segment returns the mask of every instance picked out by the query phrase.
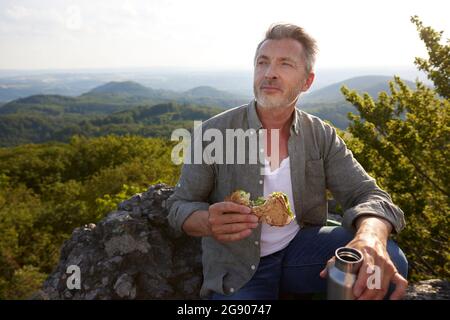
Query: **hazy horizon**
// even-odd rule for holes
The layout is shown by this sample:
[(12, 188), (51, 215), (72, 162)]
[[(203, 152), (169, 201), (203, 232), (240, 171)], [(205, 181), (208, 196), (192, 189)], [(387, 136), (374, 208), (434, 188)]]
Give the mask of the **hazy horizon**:
[[(72, 96), (77, 96), (105, 83), (113, 81), (133, 81), (150, 88), (177, 91), (186, 91), (199, 86), (208, 86), (244, 97), (249, 98), (253, 96), (253, 70), (200, 70), (193, 68), (114, 68), (106, 69), (36, 70), (9, 71), (0, 70), (0, 102), (4, 102), (34, 94), (56, 94)], [(430, 83), (423, 73), (412, 67), (360, 68), (323, 68), (315, 70), (316, 74), (315, 80), (311, 88), (305, 95), (332, 84), (357, 77), (366, 76), (389, 76), (398, 75), (404, 80), (415, 81), (416, 78), (428, 84)]]
[(227, 1), (135, 0), (124, 1), (116, 0), (87, 1), (25, 0), (21, 1), (3, 0), (0, 4), (0, 69), (4, 71), (32, 71), (127, 69), (146, 68), (177, 69), (202, 71), (215, 70), (251, 70), (255, 48), (269, 25), (275, 22), (291, 22), (303, 26), (317, 41), (320, 49), (317, 59), (316, 69), (339, 67), (363, 68), (392, 67), (398, 66), (412, 67), (415, 56), (426, 56), (426, 51), (414, 25), (410, 21), (411, 15), (418, 15), (425, 25), (447, 32), (450, 28), (450, 22), (448, 18), (449, 4), (441, 0), (379, 1), (364, 1), (348, 0), (339, 2), (325, 0), (303, 3), (281, 0), (276, 3), (266, 0), (262, 0), (257, 3), (234, 0)]

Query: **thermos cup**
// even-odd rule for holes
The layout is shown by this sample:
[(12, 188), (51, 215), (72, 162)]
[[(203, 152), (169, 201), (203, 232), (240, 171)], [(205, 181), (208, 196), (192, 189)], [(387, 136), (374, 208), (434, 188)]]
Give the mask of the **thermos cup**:
[(327, 300), (352, 300), (355, 298), (353, 294), (353, 286), (356, 281), (358, 271), (362, 264), (363, 260), (362, 253), (357, 249), (346, 247), (340, 247), (335, 252), (335, 262), (328, 265)]

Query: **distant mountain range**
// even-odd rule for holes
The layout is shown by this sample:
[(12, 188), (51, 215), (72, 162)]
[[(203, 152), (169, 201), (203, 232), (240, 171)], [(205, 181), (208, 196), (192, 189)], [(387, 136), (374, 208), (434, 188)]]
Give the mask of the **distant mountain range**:
[[(359, 113), (353, 105), (346, 101), (340, 90), (341, 87), (345, 85), (352, 90), (356, 90), (359, 94), (367, 93), (375, 99), (377, 99), (379, 92), (384, 91), (390, 94), (389, 83), (394, 78), (386, 76), (371, 76), (370, 75), (347, 79), (308, 93), (301, 96), (299, 100), (298, 107), (307, 112), (317, 116), (322, 119), (330, 121), (333, 125), (341, 129), (346, 129), (349, 122), (347, 116), (349, 112)], [(415, 83), (408, 81), (403, 82), (411, 88), (415, 88)]]
[[(132, 81), (115, 81), (100, 85), (76, 97), (56, 95), (35, 95), (11, 101), (0, 106), (0, 146), (10, 146), (26, 143), (39, 143), (47, 141), (68, 141), (73, 134), (92, 136), (111, 134), (133, 134), (151, 137), (170, 137), (171, 130), (181, 127), (192, 127), (192, 120), (205, 120), (227, 108), (238, 106), (249, 101), (231, 93), (207, 86), (199, 86), (183, 92), (150, 88)], [(345, 101), (339, 89), (343, 84), (361, 93), (366, 91), (375, 98), (379, 91), (389, 91), (388, 82), (392, 78), (384, 76), (365, 76), (345, 80), (301, 96), (298, 106), (303, 110), (330, 122), (341, 129), (346, 129), (348, 123), (347, 112), (357, 112), (353, 106)], [(407, 81), (407, 85), (414, 87), (414, 83)]]
[(32, 95), (43, 94), (74, 96), (78, 96), (111, 81), (118, 82), (133, 81), (147, 87), (173, 91), (181, 93), (197, 87), (207, 86), (230, 92), (235, 96), (243, 97), (248, 100), (251, 96), (252, 88), (251, 82), (252, 76), (252, 71), (202, 71), (186, 69), (153, 69), (139, 68), (132, 70), (113, 69), (109, 70), (94, 70), (50, 71), (10, 71), (0, 70), (0, 103), (7, 102)]
[[(127, 69), (44, 70), (0, 70), (0, 103), (8, 102), (16, 99), (38, 94), (46, 94), (70, 96), (78, 96), (106, 83), (113, 81), (119, 82), (132, 81), (154, 89), (172, 90), (178, 92), (184, 92), (196, 87), (207, 86), (222, 90), (250, 100), (253, 94), (252, 80), (254, 72), (250, 69), (244, 70), (201, 70), (185, 68), (129, 68)], [(360, 68), (320, 68), (316, 70), (316, 76), (311, 90), (314, 91), (343, 80), (371, 74), (392, 76), (397, 75), (409, 80), (419, 78), (427, 83), (426, 76), (415, 68), (411, 67)]]
[[(393, 78), (388, 76), (369, 75), (367, 76), (355, 77), (341, 81), (311, 92), (301, 97), (300, 102), (301, 104), (318, 103), (333, 103), (345, 100), (340, 90), (341, 87), (345, 85), (350, 89), (355, 90), (361, 93), (365, 92), (375, 98), (377, 98), (379, 92), (384, 91), (389, 93), (389, 81), (393, 81)], [(411, 88), (415, 88), (415, 83), (411, 81), (403, 81)]]
[(249, 100), (241, 96), (234, 94), (208, 86), (201, 86), (193, 88), (183, 92), (179, 92), (171, 90), (157, 89), (153, 89), (132, 81), (127, 81), (123, 82), (110, 82), (95, 88), (86, 93), (81, 95), (81, 97), (114, 98), (120, 97), (128, 102), (134, 102), (147, 99), (162, 101), (175, 101), (183, 103), (192, 103), (209, 105), (227, 108), (234, 105), (238, 105), (246, 102)]
[[(132, 81), (113, 81), (96, 87), (77, 97), (72, 97), (57, 95), (35, 95), (15, 100), (0, 106), (0, 114), (32, 111), (78, 113), (109, 113), (126, 109), (131, 106), (146, 105), (175, 101), (181, 103), (190, 103), (216, 107), (229, 108), (246, 103), (250, 99), (208, 86), (199, 86), (183, 92), (150, 88)], [(386, 76), (363, 76), (347, 79), (302, 95), (299, 102), (300, 107), (309, 108), (331, 103), (344, 102), (344, 98), (339, 89), (344, 85), (361, 93), (366, 92), (375, 98), (381, 90), (389, 92), (388, 82), (393, 78)], [(412, 88), (416, 85), (410, 81), (404, 82)]]
[(197, 87), (183, 92), (178, 92), (169, 90), (153, 89), (131, 81), (125, 81), (123, 82), (110, 82), (95, 88), (77, 97), (72, 97), (57, 95), (34, 95), (9, 102), (0, 107), (0, 114), (5, 114), (29, 112), (37, 112), (54, 115), (65, 113), (86, 114), (107, 114), (118, 111), (126, 110), (132, 107), (146, 105), (151, 105), (162, 103), (175, 102), (185, 104), (203, 105), (213, 107), (227, 108), (243, 104), (249, 101), (249, 100), (237, 95), (206, 86)]
[(153, 90), (152, 88), (148, 88), (138, 83), (131, 81), (117, 82), (119, 81), (113, 81), (97, 87), (82, 95), (83, 96), (90, 96), (95, 95), (100, 96), (117, 95), (121, 96), (142, 97), (152, 97), (163, 94), (167, 91), (163, 90)]

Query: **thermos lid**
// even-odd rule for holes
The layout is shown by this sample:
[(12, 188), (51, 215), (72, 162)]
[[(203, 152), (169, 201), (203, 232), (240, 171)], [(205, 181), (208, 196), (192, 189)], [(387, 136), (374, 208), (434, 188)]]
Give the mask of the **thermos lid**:
[(341, 247), (335, 250), (335, 266), (339, 269), (344, 272), (357, 273), (362, 263), (363, 259), (362, 253), (358, 250), (353, 248), (347, 247)]

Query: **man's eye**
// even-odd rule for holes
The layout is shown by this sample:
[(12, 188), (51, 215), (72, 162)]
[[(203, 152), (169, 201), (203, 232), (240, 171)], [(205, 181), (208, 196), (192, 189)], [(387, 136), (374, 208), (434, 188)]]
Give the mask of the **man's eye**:
[(282, 62), (282, 65), (292, 67), (293, 65), (289, 63), (284, 62), (283, 64)]

